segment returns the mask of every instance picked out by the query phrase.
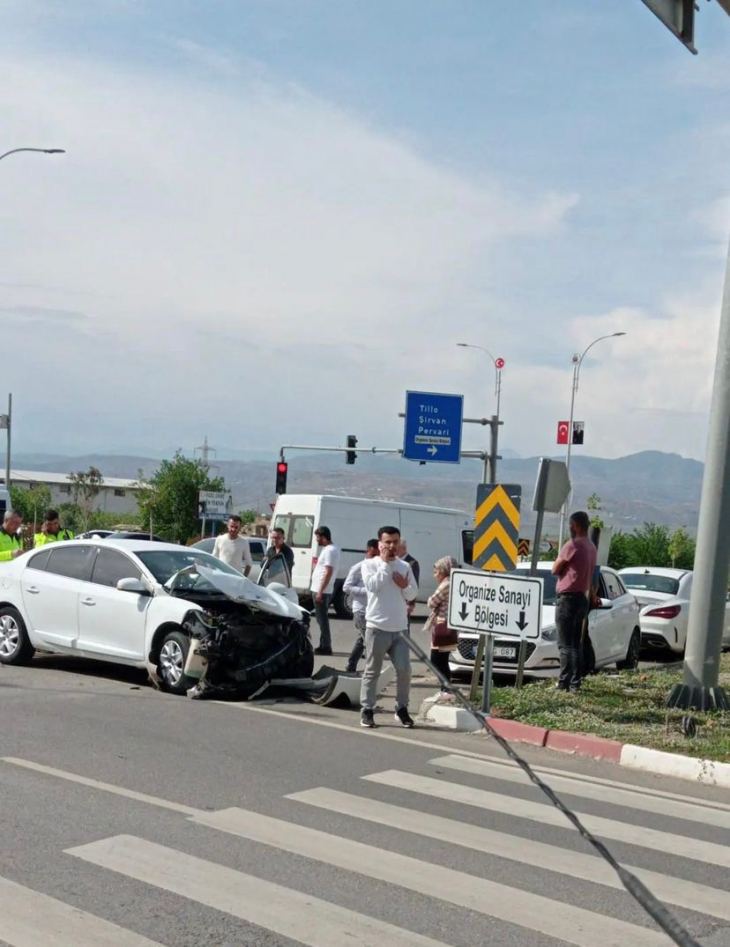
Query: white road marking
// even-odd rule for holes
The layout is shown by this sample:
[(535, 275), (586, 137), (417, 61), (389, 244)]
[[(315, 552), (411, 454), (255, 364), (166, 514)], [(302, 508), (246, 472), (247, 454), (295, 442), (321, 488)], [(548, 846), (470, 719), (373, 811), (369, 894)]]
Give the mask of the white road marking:
[(197, 816), (191, 821), (390, 884), (535, 931), (543, 933), (579, 947), (625, 947), (629, 943), (633, 947), (666, 946), (667, 940), (663, 933), (529, 892), (390, 851), (381, 849), (331, 834), (241, 809), (235, 808)]
[[(390, 947), (446, 947), (443, 943), (268, 881), (132, 836), (121, 835), (67, 850), (67, 854), (249, 922), (310, 947), (371, 947), (375, 944), (386, 944)], [(262, 817), (251, 813), (256, 820)]]
[[(359, 727), (359, 722), (352, 724), (343, 724), (331, 721), (312, 718), (305, 713), (295, 713), (275, 710), (246, 703), (220, 702), (212, 702), (219, 706), (242, 711), (273, 716), (297, 723), (302, 723), (342, 731), (369, 739), (378, 739), (406, 744), (412, 748), (434, 749), (449, 754), (454, 752), (455, 747), (419, 739), (417, 734), (421, 732), (418, 728), (414, 736), (408, 737), (386, 732), (380, 729), (366, 730)], [(588, 783), (625, 789), (632, 789), (658, 798), (673, 799), (720, 810), (730, 812), (730, 804), (714, 800), (702, 800), (686, 795), (617, 780), (577, 773), (562, 769), (537, 765), (532, 767), (539, 775), (572, 775)], [(459, 755), (479, 759), (487, 759), (499, 765), (512, 769), (518, 769), (517, 765), (506, 759), (502, 760), (484, 753), (458, 748)]]
[[(584, 798), (613, 804), (683, 820), (699, 822), (730, 830), (730, 813), (696, 805), (685, 801), (660, 799), (644, 795), (640, 789), (627, 787), (620, 789), (614, 786), (608, 787), (586, 783), (578, 777), (552, 775), (549, 781), (552, 789)], [(454, 754), (428, 761), (434, 766), (506, 781), (516, 782), (528, 786), (533, 785), (522, 769), (505, 767), (486, 760), (478, 760)]]
[(197, 815), (201, 810), (118, 786), (51, 767), (29, 761), (11, 757), (2, 757), (0, 761), (36, 772), (82, 785), (91, 788), (178, 812), (187, 816)]
[[(552, 806), (452, 783), (393, 770), (361, 777), (368, 781), (436, 798), (464, 804), (549, 825), (576, 831), (561, 812)], [(617, 821), (578, 812), (577, 815), (589, 831), (601, 837), (644, 847), (653, 850), (730, 868), (730, 847), (627, 823)]]
[[(507, 834), (465, 823), (326, 788), (319, 788), (289, 795), (285, 798), (333, 812), (470, 849), (622, 890), (623, 886), (616, 873), (603, 859), (556, 846)], [(682, 907), (730, 921), (730, 893), (717, 889), (655, 872), (626, 865), (628, 869), (643, 881), (660, 900)]]
[(0, 878), (0, 940), (12, 947), (95, 947), (161, 947), (158, 943), (44, 894), (37, 892), (4, 878)]

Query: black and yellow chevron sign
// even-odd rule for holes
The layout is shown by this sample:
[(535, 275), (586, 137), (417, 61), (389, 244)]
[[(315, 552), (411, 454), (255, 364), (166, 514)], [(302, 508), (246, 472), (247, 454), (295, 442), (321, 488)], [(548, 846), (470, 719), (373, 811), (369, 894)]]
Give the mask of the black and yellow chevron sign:
[(520, 524), (520, 509), (522, 489), (520, 485), (496, 485), (480, 484), (477, 489), (473, 565), (486, 571), (510, 571), (515, 569), (518, 555), (518, 544)]
[(518, 543), (518, 556), (521, 558), (525, 558), (530, 555), (531, 541), (528, 539), (520, 539)]

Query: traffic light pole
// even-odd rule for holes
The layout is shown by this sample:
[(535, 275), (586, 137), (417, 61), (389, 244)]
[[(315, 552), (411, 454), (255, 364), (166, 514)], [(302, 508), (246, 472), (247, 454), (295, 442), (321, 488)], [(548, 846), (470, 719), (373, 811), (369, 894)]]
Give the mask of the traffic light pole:
[(704, 710), (709, 708), (730, 709), (730, 701), (724, 689), (718, 686), (730, 567), (730, 251), (726, 271), (708, 437), (708, 445), (703, 482), (687, 640), (682, 684), (676, 685), (668, 699), (668, 706)]

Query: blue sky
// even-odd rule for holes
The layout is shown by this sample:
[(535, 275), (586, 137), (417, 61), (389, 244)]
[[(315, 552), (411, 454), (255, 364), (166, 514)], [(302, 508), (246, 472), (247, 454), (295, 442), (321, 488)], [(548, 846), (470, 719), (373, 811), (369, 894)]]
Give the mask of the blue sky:
[(556, 422), (567, 415), (572, 355), (604, 332), (627, 331), (627, 338), (601, 344), (584, 366), (577, 416), (586, 422), (586, 453), (616, 456), (646, 447), (702, 457), (730, 211), (729, 19), (716, 3), (700, 5), (694, 58), (659, 23), (639, 0), (520, 0), (358, 0), (179, 0), (0, 0), (2, 66), (17, 81), (4, 87), (2, 144), (66, 146), (65, 157), (15, 156), (2, 163), (0, 310), (8, 340), (22, 356), (7, 375), (17, 403), (16, 445), (19, 450), (153, 450), (198, 444), (205, 433), (225, 452), (273, 448), (284, 442), (337, 443), (354, 431), (362, 443), (397, 447), (405, 389), (464, 392), (468, 414), (492, 411), (491, 371), (479, 354), (456, 349), (461, 339), (489, 347), (508, 361), (503, 378), (503, 443), (527, 455), (553, 451)]

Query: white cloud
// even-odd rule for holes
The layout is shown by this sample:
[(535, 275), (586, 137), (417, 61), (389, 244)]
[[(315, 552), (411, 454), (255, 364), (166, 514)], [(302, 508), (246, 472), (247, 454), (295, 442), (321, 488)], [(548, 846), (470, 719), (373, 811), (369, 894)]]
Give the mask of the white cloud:
[[(363, 407), (363, 394), (388, 390), (380, 408), (402, 399), (401, 383), (390, 378), (414, 357), (423, 367), (452, 320), (484, 303), (495, 275), (490, 269), (488, 247), (499, 241), (549, 237), (560, 229), (578, 196), (553, 191), (515, 195), (496, 180), (473, 181), (426, 160), (407, 142), (290, 85), (251, 80), (210, 85), (196, 78), (30, 54), (4, 60), (3, 67), (16, 81), (4, 94), (3, 109), (6, 139), (67, 148), (67, 156), (20, 156), (2, 163), (6, 197), (0, 210), (0, 244), (6, 277), (3, 308), (15, 310), (66, 309), (75, 302), (88, 317), (88, 327), (70, 338), (54, 333), (49, 339), (63, 350), (63, 366), (16, 379), (30, 405), (41, 406), (50, 394), (44, 386), (65, 385), (67, 437), (122, 441), (128, 416), (143, 417), (152, 441), (156, 422), (166, 425), (166, 444), (215, 415), (223, 426), (240, 425), (239, 408), (257, 412), (236, 439), (289, 438), (291, 430), (327, 431)], [(14, 341), (32, 350), (49, 342), (46, 332), (29, 320)], [(324, 405), (315, 392), (326, 360), (332, 395)], [(110, 368), (126, 378), (128, 411), (119, 402), (119, 381), (109, 382)], [(184, 51), (210, 61), (211, 51), (186, 41)], [(251, 398), (272, 379), (279, 397)], [(83, 395), (92, 386), (93, 402)]]

